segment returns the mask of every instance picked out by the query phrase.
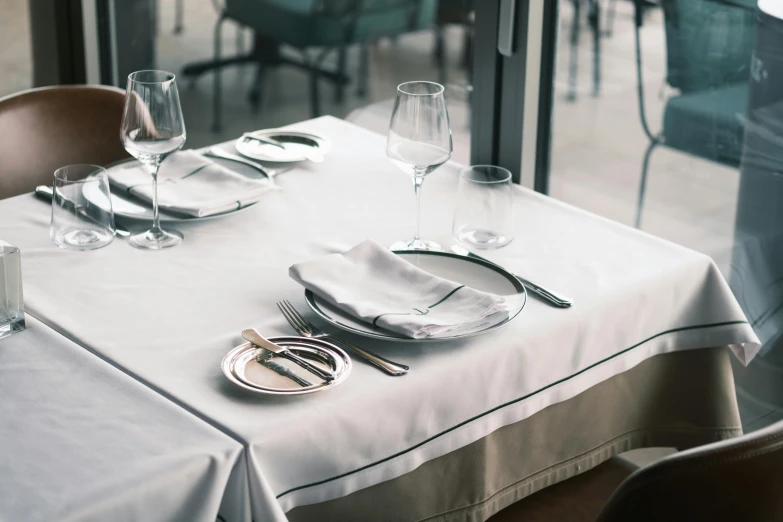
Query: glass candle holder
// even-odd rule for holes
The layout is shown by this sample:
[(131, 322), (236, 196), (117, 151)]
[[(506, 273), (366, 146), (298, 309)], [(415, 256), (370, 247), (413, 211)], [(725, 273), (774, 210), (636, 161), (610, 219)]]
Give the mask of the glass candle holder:
[(8, 336), (25, 328), (25, 322), (23, 300), (21, 264), (21, 254), (19, 248), (0, 240), (0, 338)]

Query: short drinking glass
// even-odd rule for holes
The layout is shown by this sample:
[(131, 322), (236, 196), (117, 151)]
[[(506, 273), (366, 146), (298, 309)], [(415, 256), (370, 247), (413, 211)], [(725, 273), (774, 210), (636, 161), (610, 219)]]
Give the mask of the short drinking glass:
[(479, 165), (462, 169), (459, 181), (456, 207), (453, 224), (453, 236), (456, 241), (467, 248), (494, 249), (502, 247), (511, 242), (514, 236), (514, 218), (511, 173), (506, 169), (494, 166)]
[(81, 164), (62, 167), (54, 173), (50, 236), (53, 243), (59, 247), (70, 250), (90, 250), (100, 248), (111, 243), (114, 237), (115, 227), (107, 172), (104, 168), (94, 165)]

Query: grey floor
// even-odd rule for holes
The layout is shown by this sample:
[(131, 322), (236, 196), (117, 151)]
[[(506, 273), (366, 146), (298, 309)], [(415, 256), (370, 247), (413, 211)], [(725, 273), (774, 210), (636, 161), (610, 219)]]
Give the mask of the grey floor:
[[(638, 116), (631, 2), (619, 2), (613, 35), (602, 38), (601, 84), (599, 93), (592, 93), (593, 55), (588, 27), (584, 20), (578, 50), (577, 98), (573, 101), (567, 100), (570, 29), (573, 15), (570, 2), (561, 1), (555, 84), (550, 195), (619, 222), (632, 225), (636, 211), (642, 159), (648, 143)], [(642, 230), (711, 255), (726, 274), (729, 268), (739, 177), (739, 171), (661, 147), (652, 156)], [(211, 132), (212, 75), (207, 75), (195, 82), (179, 82), (188, 132), (188, 147), (197, 147), (233, 138), (248, 130), (278, 126), (310, 118), (307, 75), (291, 68), (279, 68), (269, 73), (259, 113), (252, 113), (246, 95), (255, 73), (251, 66), (228, 68), (223, 75), (224, 130), (218, 134)], [(356, 96), (355, 83), (347, 88), (345, 103), (336, 104), (331, 86), (323, 84), (324, 112), (384, 130), (384, 116), (373, 123), (360, 109), (374, 103), (388, 111), (398, 83), (412, 79), (438, 80), (432, 54), (434, 39), (430, 30), (376, 43), (371, 49), (369, 93), (364, 97)], [(185, 63), (211, 57), (215, 13), (211, 0), (186, 0), (184, 33), (174, 35), (174, 0), (159, 0), (159, 36), (157, 40), (157, 67), (178, 72)], [(25, 0), (0, 0), (0, 96), (31, 87), (31, 72), (27, 8)], [(657, 10), (650, 13), (642, 30), (643, 56), (647, 111), (653, 130), (659, 129), (665, 97), (669, 95), (664, 82), (666, 53), (662, 14)], [(468, 82), (459, 62), (463, 31), (456, 27), (448, 29), (448, 93), (453, 103), (452, 120), (455, 137), (455, 160), (469, 163), (469, 117), (462, 88)], [(751, 395), (739, 393), (745, 426), (756, 428), (783, 417), (782, 401), (764, 402)], [(223, 43), (225, 54), (250, 46), (250, 35), (227, 23)], [(349, 49), (349, 74), (356, 76), (358, 48)]]

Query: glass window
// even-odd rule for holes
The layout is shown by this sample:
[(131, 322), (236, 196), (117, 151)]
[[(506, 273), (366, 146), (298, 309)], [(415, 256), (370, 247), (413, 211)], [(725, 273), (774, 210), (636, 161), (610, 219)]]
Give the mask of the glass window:
[(27, 3), (19, 0), (0, 0), (0, 49), (0, 97), (5, 96), (32, 87), (32, 66), (29, 15)]
[(746, 430), (756, 429), (783, 418), (783, 347), (779, 347), (783, 326), (783, 159), (783, 18), (777, 2), (742, 0), (642, 0), (626, 1), (562, 0), (560, 6), (554, 88), (549, 195), (712, 256), (724, 274), (764, 344), (761, 355), (747, 369), (735, 361), (735, 376), (741, 415)]
[[(175, 72), (181, 85), (181, 99), (188, 129), (188, 147), (198, 147), (233, 138), (249, 130), (277, 127), (324, 114), (335, 115), (386, 135), (397, 85), (410, 79), (435, 81), (446, 84), (455, 139), (455, 159), (468, 162), (469, 140), (468, 98), (470, 91), (469, 74), (472, 45), (473, 8), (471, 0), (387, 0), (374, 2), (262, 0), (166, 1), (132, 0), (117, 2), (98, 0), (107, 14), (97, 17), (105, 34), (103, 54), (113, 57), (111, 82), (121, 86), (129, 71), (155, 67)], [(216, 99), (215, 70), (221, 76)], [(213, 66), (216, 57), (223, 62), (222, 68)], [(313, 70), (320, 70), (315, 80)]]

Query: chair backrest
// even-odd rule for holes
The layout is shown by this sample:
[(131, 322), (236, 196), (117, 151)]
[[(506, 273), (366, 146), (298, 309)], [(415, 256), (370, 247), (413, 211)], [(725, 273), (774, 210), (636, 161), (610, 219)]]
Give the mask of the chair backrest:
[(122, 90), (112, 87), (98, 86), (56, 86), (29, 90), (0, 99), (0, 199), (32, 191), (39, 184), (52, 185), (53, 171), (64, 165), (82, 163), (104, 165), (129, 157), (120, 140), (120, 126), (124, 102), (124, 94)]
[(226, 0), (224, 10), (227, 16), (243, 24), (254, 28), (266, 36), (298, 47), (313, 46), (324, 46), (328, 47), (372, 40), (383, 37), (393, 36), (430, 27), (434, 24), (438, 0)]
[(599, 522), (705, 521), (737, 521), (770, 522), (783, 520), (783, 420), (773, 425), (744, 436), (677, 453), (636, 471), (619, 486), (607, 503), (598, 519)]
[(755, 40), (755, 0), (733, 0), (738, 3), (748, 3), (748, 9), (730, 5), (717, 0), (662, 0), (662, 6), (664, 11), (667, 54), (667, 83), (684, 93), (720, 87), (741, 82), (747, 82), (749, 78), (751, 56)]

